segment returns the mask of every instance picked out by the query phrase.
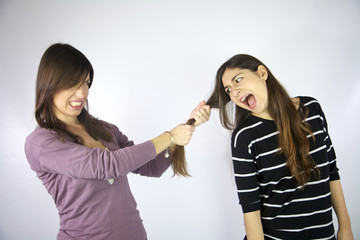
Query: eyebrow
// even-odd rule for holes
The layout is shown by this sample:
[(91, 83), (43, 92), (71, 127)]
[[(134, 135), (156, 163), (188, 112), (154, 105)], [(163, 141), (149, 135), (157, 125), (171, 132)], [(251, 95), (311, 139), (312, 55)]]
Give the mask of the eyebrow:
[[(241, 72), (243, 71), (240, 72), (233, 77), (232, 76), (231, 82), (233, 82), (237, 77), (238, 76), (243, 73)], [(228, 85), (224, 87), (224, 91), (225, 90), (230, 87)]]
[(240, 72), (232, 78), (231, 81), (232, 82), (236, 79), (238, 75), (242, 74), (242, 72)]

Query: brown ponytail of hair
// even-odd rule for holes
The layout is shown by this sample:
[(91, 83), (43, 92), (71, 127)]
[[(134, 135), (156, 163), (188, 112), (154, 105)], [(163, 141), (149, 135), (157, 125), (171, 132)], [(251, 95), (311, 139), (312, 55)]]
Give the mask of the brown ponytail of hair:
[[(59, 91), (73, 87), (85, 81), (88, 74), (90, 78), (90, 87), (92, 83), (94, 73), (92, 65), (86, 57), (77, 49), (67, 44), (56, 43), (49, 47), (44, 53), (41, 59), (38, 71), (36, 86), (36, 93), (35, 116), (37, 122), (40, 127), (46, 128), (55, 131), (63, 140), (65, 136), (70, 139), (75, 143), (83, 145), (83, 139), (69, 131), (64, 123), (56, 118), (53, 109), (53, 98)], [(108, 128), (104, 123), (90, 115), (88, 111), (88, 103), (87, 100), (85, 106), (78, 117), (79, 122), (84, 126), (89, 135), (96, 140), (101, 139), (111, 142), (112, 136)]]
[[(192, 176), (188, 173), (186, 157), (185, 156), (185, 150), (184, 146), (176, 145), (175, 146), (173, 150), (171, 161), (171, 166), (173, 170), (174, 173), (173, 176), (177, 175), (180, 176), (188, 177)], [(195, 119), (194, 118), (187, 120), (186, 124), (191, 125), (192, 125), (195, 123)]]
[[(192, 176), (188, 173), (187, 167), (187, 164), (185, 154), (185, 150), (184, 146), (176, 145), (175, 146), (172, 154), (171, 165), (174, 173), (174, 177), (175, 175), (188, 177)], [(218, 108), (218, 101), (216, 96), (211, 96), (208, 100), (206, 104), (210, 106), (210, 108)], [(195, 122), (195, 120), (196, 119), (192, 118), (185, 123), (192, 126)]]
[(291, 173), (295, 178), (300, 186), (304, 185), (311, 179), (312, 175), (319, 176), (319, 171), (314, 161), (309, 153), (310, 144), (307, 136), (311, 135), (314, 142), (314, 137), (308, 123), (304, 120), (307, 115), (307, 110), (303, 111), (300, 105), (298, 111), (293, 102), (284, 88), (277, 80), (266, 66), (259, 60), (249, 55), (244, 54), (240, 54), (234, 56), (227, 61), (218, 69), (216, 79), (214, 90), (209, 100), (214, 105), (211, 107), (219, 108), (220, 120), (222, 125), (227, 129), (232, 130), (248, 117), (251, 115), (251, 112), (235, 105), (235, 112), (234, 117), (229, 116), (230, 114), (229, 105), (231, 101), (229, 96), (225, 91), (222, 82), (222, 76), (227, 68), (237, 68), (246, 69), (255, 72), (261, 64), (268, 70), (267, 89), (269, 98), (268, 103), (268, 111), (275, 123), (279, 132), (278, 140), (281, 153), (285, 155), (287, 159), (286, 163)]

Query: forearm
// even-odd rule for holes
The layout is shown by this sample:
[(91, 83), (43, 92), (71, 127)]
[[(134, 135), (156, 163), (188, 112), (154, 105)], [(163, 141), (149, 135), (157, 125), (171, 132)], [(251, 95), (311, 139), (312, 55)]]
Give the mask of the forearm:
[(249, 240), (262, 240), (264, 239), (264, 235), (262, 225), (260, 211), (258, 211), (260, 210), (252, 212), (244, 213), (244, 221), (247, 238)]
[(162, 152), (172, 144), (172, 137), (170, 133), (168, 132), (164, 132), (164, 133), (158, 136), (151, 140), (154, 145), (156, 152), (156, 154), (158, 154)]
[(147, 163), (134, 171), (132, 172), (134, 173), (139, 174), (143, 176), (154, 177), (161, 177), (162, 174), (168, 169), (171, 164), (172, 151), (170, 150), (169, 149), (170, 157), (168, 158), (165, 157), (165, 151), (164, 151), (157, 155), (155, 159)]
[[(349, 215), (347, 210), (344, 196), (340, 180), (335, 180), (337, 181), (330, 181), (330, 187), (332, 203), (335, 212), (338, 220), (339, 228), (339, 234), (343, 234), (348, 237), (344, 238), (345, 239), (353, 239), (352, 234), (351, 223)], [(341, 236), (338, 236), (338, 239), (342, 239)]]

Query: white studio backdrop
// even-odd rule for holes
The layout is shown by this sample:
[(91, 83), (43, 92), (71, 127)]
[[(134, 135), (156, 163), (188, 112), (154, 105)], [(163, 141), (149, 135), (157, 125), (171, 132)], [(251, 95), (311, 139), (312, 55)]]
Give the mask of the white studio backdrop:
[[(202, 1), (136, 0), (131, 1), (69, 0), (58, 1), (48, 0), (0, 0), (0, 90), (1, 110), (0, 138), (0, 239), (9, 240), (55, 239), (59, 226), (57, 211), (51, 198), (28, 165), (23, 149), (25, 138), (37, 126), (34, 118), (35, 82), (39, 61), (46, 48), (56, 42), (69, 43), (84, 53), (92, 63), (95, 70), (95, 79), (89, 95), (90, 112), (97, 117), (116, 124), (123, 132), (137, 143), (150, 139), (180, 123), (185, 122), (191, 110), (202, 100), (208, 98), (212, 90), (216, 71), (225, 60), (238, 53), (248, 53), (262, 60), (289, 91), (292, 96), (305, 95), (313, 96), (321, 102), (329, 124), (329, 130), (337, 155), (343, 187), (352, 222), (355, 239), (360, 239), (360, 189), (357, 185), (360, 150), (358, 141), (360, 133), (358, 124), (360, 104), (360, 2), (356, 0), (305, 0), (297, 1), (275, 0), (235, 0)], [(232, 173), (230, 146), (230, 132), (221, 127), (217, 110), (213, 110), (211, 120), (197, 129), (190, 144), (185, 148), (192, 178), (172, 177), (172, 171), (168, 170), (160, 179), (155, 179), (133, 175), (129, 176), (131, 187), (150, 240), (203, 240), (229, 240), (242, 239), (245, 231)]]

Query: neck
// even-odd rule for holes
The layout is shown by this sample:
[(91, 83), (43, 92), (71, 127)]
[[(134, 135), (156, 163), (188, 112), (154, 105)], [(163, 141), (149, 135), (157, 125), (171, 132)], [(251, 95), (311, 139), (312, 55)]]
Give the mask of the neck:
[(267, 120), (273, 120), (271, 116), (267, 113), (258, 114), (254, 113), (252, 113), (252, 115), (257, 117), (260, 118)]
[(76, 127), (80, 125), (79, 119), (78, 121), (77, 117), (72, 118), (68, 117), (70, 118), (57, 117), (59, 120), (66, 124), (66, 126), (69, 126)]

